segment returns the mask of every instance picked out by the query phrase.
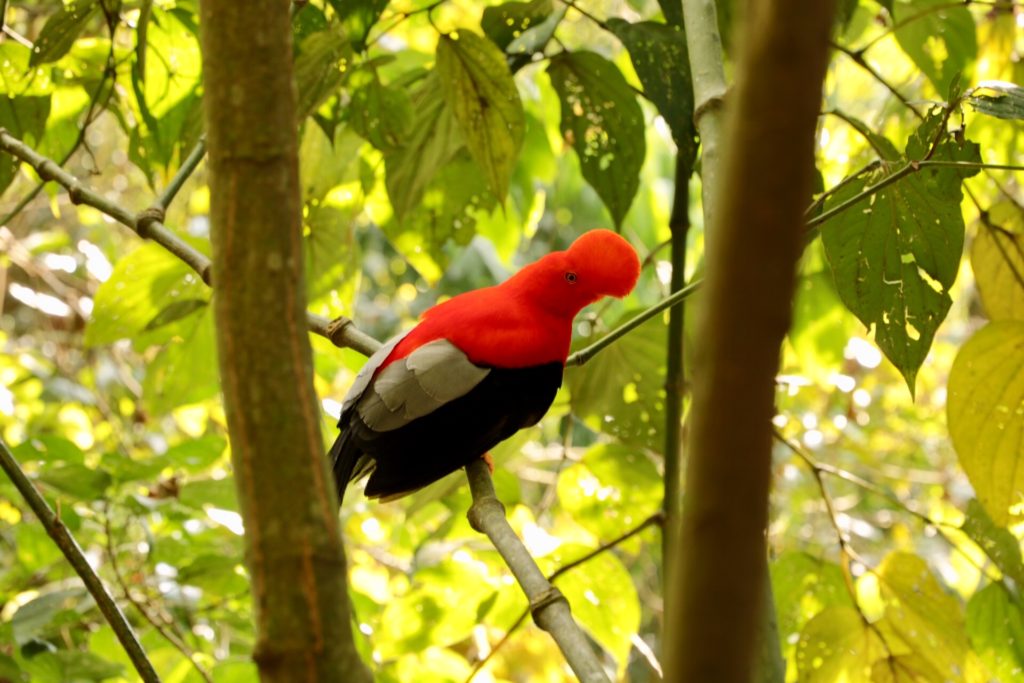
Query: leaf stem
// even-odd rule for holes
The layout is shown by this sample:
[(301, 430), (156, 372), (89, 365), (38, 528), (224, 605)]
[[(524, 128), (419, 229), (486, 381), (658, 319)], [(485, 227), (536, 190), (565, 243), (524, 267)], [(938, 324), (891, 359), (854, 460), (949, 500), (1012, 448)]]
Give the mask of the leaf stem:
[(147, 656), (145, 650), (124, 614), (89, 563), (79, 545), (70, 532), (29, 479), (4, 441), (0, 438), (0, 466), (18, 490), (74, 570), (81, 579), (107, 621), (113, 629), (144, 683), (159, 683), (160, 679)]

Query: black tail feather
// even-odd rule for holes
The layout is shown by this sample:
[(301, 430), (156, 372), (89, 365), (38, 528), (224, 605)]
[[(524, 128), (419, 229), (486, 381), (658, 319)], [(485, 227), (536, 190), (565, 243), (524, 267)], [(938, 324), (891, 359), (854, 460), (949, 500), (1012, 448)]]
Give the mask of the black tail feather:
[(328, 453), (332, 467), (340, 506), (344, 498), (345, 492), (351, 477), (359, 455), (359, 450), (349, 443), (350, 429), (344, 429), (335, 441)]

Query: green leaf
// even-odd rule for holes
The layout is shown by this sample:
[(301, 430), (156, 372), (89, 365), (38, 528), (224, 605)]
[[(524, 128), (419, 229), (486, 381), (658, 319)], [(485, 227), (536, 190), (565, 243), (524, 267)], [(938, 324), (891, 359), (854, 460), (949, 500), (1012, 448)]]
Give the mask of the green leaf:
[(893, 3), (893, 16), (896, 38), (901, 47), (933, 84), (936, 90), (944, 96), (955, 75), (964, 70), (977, 54), (977, 45), (974, 20), (966, 6), (952, 6), (945, 0), (900, 0)]
[(0, 91), (10, 96), (35, 97), (49, 96), (54, 92), (55, 86), (52, 77), (52, 70), (48, 68), (31, 68), (29, 64), (33, 53), (31, 49), (12, 40), (0, 41)]
[(957, 598), (945, 592), (922, 558), (908, 553), (892, 553), (884, 559), (877, 571), (882, 596), (886, 603), (884, 617), (879, 623), (894, 654), (900, 656), (901, 665), (914, 672), (923, 680), (960, 681), (969, 649), (961, 604)]
[(616, 225), (620, 226), (638, 190), (640, 173), (646, 150), (643, 114), (635, 94), (615, 65), (595, 52), (560, 53), (553, 58), (547, 71), (561, 101), (561, 130), (564, 138), (575, 150), (579, 158), (583, 176), (596, 191), (609, 211)]
[(41, 435), (35, 436), (13, 448), (12, 452), (19, 461), (23, 463), (35, 460), (51, 463), (56, 462), (79, 464), (84, 461), (84, 453), (76, 444), (66, 438), (54, 435)]
[(84, 588), (79, 587), (45, 593), (21, 605), (11, 619), (14, 640), (20, 645), (34, 638), (44, 636), (61, 613), (71, 609), (88, 609), (93, 603)]
[(178, 407), (202, 401), (216, 394), (219, 388), (219, 377), (212, 308), (207, 306), (201, 313), (183, 320), (180, 333), (168, 342), (148, 367), (143, 384), (145, 401), (148, 408), (154, 415), (163, 415)]
[(351, 93), (352, 98), (348, 108), (349, 114), (349, 122), (355, 131), (379, 150), (387, 152), (402, 146), (410, 133), (413, 123), (413, 112), (411, 98), (405, 89), (383, 85), (375, 71), (367, 72), (363, 71), (352, 77), (352, 84), (356, 86)]
[[(4, 97), (0, 96), (0, 127), (5, 128), (13, 136), (31, 144), (38, 141), (43, 135), (50, 108), (50, 96), (37, 97), (33, 96)], [(4, 154), (0, 158), (0, 192), (4, 191), (14, 179), (22, 162), (12, 155)]]
[(240, 567), (240, 562), (238, 558), (212, 554), (202, 554), (179, 567), (177, 579), (179, 583), (197, 587), (214, 595), (232, 595), (242, 593), (247, 589), (249, 582), (245, 575), (239, 571)]
[(55, 652), (44, 652), (28, 660), (26, 667), (33, 680), (39, 683), (79, 683), (83, 681), (100, 681), (124, 675), (123, 665), (108, 661), (90, 652), (73, 650), (59, 650)]
[(100, 499), (113, 480), (110, 474), (103, 470), (94, 469), (82, 464), (64, 464), (44, 468), (37, 477), (40, 481), (81, 500), (88, 501)]
[(960, 461), (981, 503), (996, 525), (1005, 527), (1011, 520), (1010, 507), (1019, 504), (1024, 493), (1024, 453), (1019, 446), (1024, 440), (1024, 321), (1000, 321), (991, 323), (980, 330), (960, 348), (950, 372), (948, 383), (947, 416), (949, 431)]
[[(1024, 88), (1011, 83), (987, 82), (981, 84), (967, 100), (976, 111), (998, 118), (1014, 120), (1024, 120)], [(990, 92), (995, 94), (986, 94)]]
[[(659, 452), (663, 449), (665, 358), (666, 325), (661, 317), (644, 324), (595, 356), (585, 366), (569, 368), (566, 374), (566, 383), (570, 392), (573, 413), (585, 420), (591, 428), (614, 436), (625, 443), (643, 447)], [(612, 327), (616, 327), (641, 311), (635, 310), (621, 317)], [(587, 339), (588, 344), (597, 339)]]
[(802, 275), (799, 279), (793, 307), (793, 318), (789, 338), (798, 357), (802, 373), (827, 381), (841, 367), (844, 360), (844, 350), (855, 325), (843, 306), (830, 273), (824, 270)]
[(558, 478), (557, 488), (560, 505), (571, 514), (575, 521), (601, 539), (612, 539), (635, 527), (646, 518), (658, 511), (663, 489), (663, 480), (650, 458), (636, 448), (615, 444), (600, 444), (588, 450), (581, 461), (566, 468)]
[(799, 683), (833, 683), (840, 680), (846, 683), (872, 683), (871, 670), (873, 662), (886, 654), (885, 645), (874, 631), (863, 621), (859, 612), (851, 606), (833, 606), (825, 609), (812, 619), (802, 630), (796, 649), (796, 659)]
[(691, 166), (697, 150), (696, 131), (693, 120), (694, 107), (692, 81), (687, 52), (686, 35), (682, 26), (672, 26), (650, 21), (631, 23), (618, 19), (609, 19), (607, 25), (626, 47), (645, 94), (654, 104), (669, 126), (681, 155)]
[[(952, 303), (949, 291), (956, 278), (961, 257), (965, 226), (960, 208), (962, 172), (957, 169), (926, 168), (903, 177), (852, 205), (822, 224), (822, 239), (840, 297), (848, 308), (869, 328), (873, 327), (876, 343), (903, 375), (913, 395), (917, 371), (927, 355), (939, 324), (943, 321)], [(861, 194), (866, 188), (886, 179), (892, 172), (892, 165), (887, 164), (841, 187), (826, 203), (826, 211)], [(912, 158), (923, 158), (934, 142), (937, 128), (943, 124), (944, 116), (933, 115), (908, 139), (907, 154)], [(931, 158), (951, 160), (978, 159), (977, 144), (949, 139), (937, 145)]]
[(199, 472), (207, 469), (221, 458), (227, 446), (225, 439), (216, 435), (205, 435), (198, 438), (186, 440), (168, 449), (162, 457), (172, 465), (190, 472)]
[(465, 143), (461, 132), (453, 114), (445, 102), (436, 72), (431, 72), (412, 96), (412, 105), (415, 118), (406, 143), (401, 147), (385, 155), (386, 175), (386, 186), (396, 217), (400, 220), (419, 204), (427, 187), (434, 178), (439, 169), (447, 163)]
[(1024, 321), (1024, 216), (1014, 202), (1004, 201), (994, 205), (989, 209), (988, 216), (991, 225), (981, 224), (971, 247), (971, 263), (979, 293), (986, 312), (991, 320), (1015, 319)]
[(101, 285), (95, 296), (92, 316), (86, 327), (85, 342), (86, 346), (99, 346), (142, 333), (170, 305), (177, 301), (209, 300), (209, 290), (190, 267), (155, 243), (145, 243), (118, 261), (109, 279)]
[(972, 596), (967, 605), (966, 628), (973, 648), (988, 667), (993, 675), (1005, 682), (1018, 680), (1024, 667), (1024, 611), (1019, 603), (1004, 586), (993, 582)]
[(64, 5), (47, 20), (35, 42), (29, 66), (35, 66), (56, 61), (68, 52), (89, 21), (99, 9), (98, 0), (73, 0), (68, 4)]
[(525, 127), (525, 118), (519, 94), (503, 54), (488, 40), (468, 30), (441, 36), (437, 50), (437, 70), (441, 83), (442, 92), (462, 131), (471, 155), (484, 172), (491, 190), (499, 200), (503, 200), (508, 191), (509, 181), (523, 142)]
[(389, 0), (328, 0), (337, 15), (341, 20), (345, 34), (351, 42), (356, 52), (363, 52), (366, 47), (366, 40), (371, 29), (378, 21), (383, 10), (387, 7)]
[[(621, 679), (628, 663), (633, 637), (638, 633), (640, 626), (640, 610), (639, 599), (632, 578), (620, 560), (613, 553), (602, 553), (558, 578), (555, 583), (569, 601), (573, 615), (583, 627), (617, 662), (617, 679)], [(564, 544), (551, 555), (551, 560), (561, 566), (590, 552), (592, 548), (576, 545)]]
[(769, 564), (778, 621), (779, 639), (787, 649), (795, 649), (792, 639), (798, 634), (809, 620), (826, 609), (838, 606), (853, 607), (839, 566), (802, 552), (786, 552)]
[(316, 111), (324, 101), (337, 92), (345, 81), (348, 73), (347, 65), (352, 59), (352, 47), (341, 30), (336, 27), (331, 29), (314, 33), (303, 40), (300, 46), (300, 52), (294, 63), (294, 77), (298, 93), (297, 106), (298, 121), (301, 121)]
[(675, 0), (657, 0), (664, 16), (666, 23), (675, 26), (682, 26), (684, 22), (682, 7), (682, 3)]
[(543, 23), (553, 12), (553, 0), (533, 0), (529, 2), (507, 2), (500, 5), (484, 8), (481, 20), (481, 27), (485, 35), (502, 50), (506, 50), (510, 44), (527, 31)]
[(196, 311), (207, 306), (209, 302), (204, 299), (186, 299), (173, 302), (160, 311), (145, 327), (143, 331), (151, 331), (178, 321), (190, 315)]
[(982, 505), (975, 499), (971, 499), (968, 504), (966, 517), (961, 529), (983, 549), (986, 554), (1003, 574), (1012, 578), (1017, 585), (1024, 587), (1024, 567), (1019, 540), (1006, 528), (997, 526), (989, 516)]

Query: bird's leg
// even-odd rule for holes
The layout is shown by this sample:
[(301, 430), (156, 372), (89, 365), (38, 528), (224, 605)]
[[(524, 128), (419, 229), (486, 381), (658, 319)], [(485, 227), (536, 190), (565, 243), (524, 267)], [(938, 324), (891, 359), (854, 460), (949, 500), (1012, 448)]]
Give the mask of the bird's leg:
[(487, 452), (481, 456), (488, 468), (492, 475), (494, 471), (494, 463), (492, 458), (489, 452)]

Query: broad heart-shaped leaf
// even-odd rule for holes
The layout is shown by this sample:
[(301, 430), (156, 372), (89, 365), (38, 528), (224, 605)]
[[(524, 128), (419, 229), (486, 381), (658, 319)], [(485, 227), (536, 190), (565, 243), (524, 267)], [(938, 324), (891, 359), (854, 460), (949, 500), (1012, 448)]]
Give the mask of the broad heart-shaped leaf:
[(845, 585), (841, 569), (838, 565), (802, 552), (786, 552), (770, 563), (770, 572), (778, 622), (779, 638), (785, 652), (794, 648), (793, 639), (814, 616), (828, 608), (836, 606), (852, 607), (851, 599)]
[(872, 683), (871, 670), (873, 662), (885, 655), (885, 645), (879, 637), (863, 620), (857, 610), (850, 606), (836, 605), (827, 608), (815, 616), (803, 629), (796, 647), (797, 679), (800, 683), (833, 683), (837, 681), (848, 683)]
[[(628, 662), (632, 639), (638, 632), (640, 625), (640, 612), (639, 599), (632, 578), (620, 560), (613, 553), (603, 553), (558, 578), (555, 583), (569, 601), (573, 615), (598, 643), (608, 651), (616, 661), (618, 673), (617, 680), (621, 677)], [(562, 566), (591, 552), (593, 548), (566, 544), (561, 546), (547, 558), (558, 565)]]
[(376, 148), (385, 152), (398, 148), (403, 144), (412, 127), (413, 119), (412, 103), (409, 95), (403, 88), (389, 87), (382, 84), (376, 70), (363, 70), (353, 74), (349, 83), (354, 87), (351, 93), (351, 101), (348, 108), (349, 114), (349, 122), (354, 130)]
[(145, 243), (118, 261), (110, 278), (101, 285), (95, 296), (93, 312), (86, 329), (85, 342), (87, 346), (103, 345), (142, 333), (168, 307), (182, 301), (209, 300), (209, 289), (188, 266), (155, 243)]
[(945, 95), (954, 76), (965, 69), (968, 63), (976, 57), (977, 49), (974, 20), (966, 6), (952, 6), (945, 0), (897, 0), (892, 4), (896, 38), (902, 49), (928, 78), (940, 94)]
[[(981, 84), (968, 101), (976, 111), (998, 118), (1017, 120), (1024, 120), (1024, 88), (1014, 84), (987, 82)], [(995, 94), (988, 94), (989, 90)]]
[(208, 305), (204, 310), (181, 321), (180, 331), (164, 347), (149, 366), (144, 381), (144, 396), (148, 410), (156, 415), (164, 415), (179, 406), (194, 403), (208, 398), (215, 394), (219, 387), (219, 375), (217, 367), (212, 308)]
[(618, 19), (609, 19), (607, 25), (626, 47), (645, 94), (655, 105), (668, 124), (681, 154), (691, 163), (697, 152), (696, 132), (693, 120), (694, 101), (685, 32), (682, 26), (673, 26), (651, 21), (631, 23)]
[(1004, 586), (998, 583), (991, 583), (971, 597), (967, 605), (966, 628), (973, 648), (995, 676), (1001, 681), (1014, 681), (1019, 679), (1024, 667), (1024, 613), (1019, 598), (1015, 598)]
[[(923, 168), (902, 177), (874, 193), (863, 198), (823, 223), (822, 239), (839, 294), (845, 304), (867, 327), (874, 327), (876, 342), (892, 363), (901, 371), (913, 395), (916, 373), (928, 353), (936, 330), (951, 306), (949, 291), (957, 275), (964, 239), (964, 222), (960, 207), (962, 170), (943, 168)], [(895, 169), (891, 163), (846, 184), (826, 201), (827, 210), (859, 196), (865, 189), (887, 178)], [(907, 142), (907, 155), (913, 159), (925, 158), (943, 121), (942, 115), (931, 115)], [(938, 144), (931, 158), (938, 160), (980, 160), (977, 144), (949, 139)]]
[(509, 181), (523, 142), (525, 127), (525, 116), (519, 94), (503, 54), (492, 42), (468, 30), (461, 30), (456, 33), (441, 36), (437, 49), (437, 71), (445, 99), (459, 124), (472, 157), (481, 168), (493, 193), (499, 200), (503, 200), (508, 190)]
[(553, 0), (533, 0), (529, 2), (521, 2), (513, 1), (490, 7), (484, 8), (481, 20), (481, 27), (485, 35), (502, 50), (506, 50), (510, 44), (528, 30), (537, 26), (545, 21), (554, 12)]
[(613, 63), (593, 52), (563, 52), (553, 58), (547, 71), (561, 101), (561, 128), (564, 139), (577, 151), (583, 176), (596, 191), (609, 211), (616, 225), (621, 225), (639, 187), (639, 174), (646, 152), (643, 114), (635, 94)]
[(1024, 366), (1024, 321), (999, 321), (991, 323), (980, 330), (960, 349), (951, 369), (948, 384), (947, 417), (950, 434), (960, 462), (986, 511), (997, 526), (1006, 526), (1011, 520), (1010, 507), (1020, 503), (1024, 494)]
[(68, 52), (88, 22), (99, 9), (99, 0), (73, 0), (68, 4), (64, 5), (48, 19), (36, 40), (29, 66), (35, 66), (56, 61)]
[(892, 655), (900, 657), (900, 665), (917, 674), (919, 680), (936, 681), (962, 681), (965, 661), (970, 648), (965, 629), (963, 612), (959, 599), (945, 592), (922, 558), (908, 553), (892, 553), (883, 560), (877, 571), (881, 593), (885, 602), (885, 612), (877, 627), (884, 633)]
[[(660, 317), (645, 323), (592, 358), (586, 365), (567, 369), (565, 379), (570, 391), (573, 413), (584, 420), (591, 428), (614, 436), (624, 443), (648, 448), (658, 452), (663, 451), (665, 359), (666, 324)], [(616, 322), (617, 326), (641, 311), (632, 311)]]
[(1021, 553), (1020, 542), (1008, 529), (996, 525), (986, 512), (984, 508), (976, 499), (971, 499), (967, 507), (967, 515), (961, 529), (983, 549), (986, 554), (1004, 575), (1011, 577), (1018, 586), (1024, 587), (1024, 564)]
[(971, 262), (980, 296), (986, 312), (991, 320), (1013, 319), (1024, 320), (1024, 216), (1016, 205), (1008, 201), (994, 204), (989, 211), (989, 224), (981, 224), (971, 250)]
[(420, 203), (424, 192), (440, 168), (451, 159), (464, 146), (465, 141), (453, 114), (443, 98), (437, 72), (431, 72), (412, 96), (414, 118), (410, 132), (403, 146), (385, 155), (386, 177), (386, 189), (396, 216), (400, 220)]
[(297, 106), (298, 121), (301, 121), (317, 110), (324, 101), (338, 90), (345, 81), (349, 70), (341, 67), (352, 59), (352, 47), (338, 26), (324, 31), (313, 33), (303, 40), (294, 64), (294, 79), (298, 93)]

